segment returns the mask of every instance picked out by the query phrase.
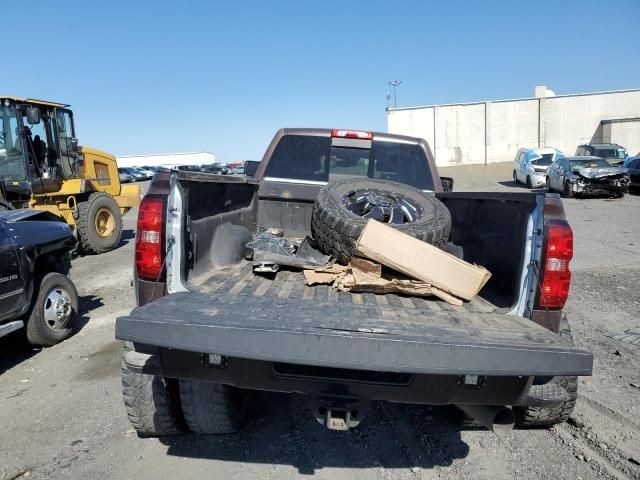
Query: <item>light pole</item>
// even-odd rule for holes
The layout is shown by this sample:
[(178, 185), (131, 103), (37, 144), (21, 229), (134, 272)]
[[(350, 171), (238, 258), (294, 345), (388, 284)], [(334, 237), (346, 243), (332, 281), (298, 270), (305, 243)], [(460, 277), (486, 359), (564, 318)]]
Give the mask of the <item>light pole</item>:
[(389, 81), (388, 84), (393, 87), (393, 91), (394, 107), (395, 109), (397, 106), (396, 87), (402, 83), (402, 81), (398, 80), (392, 80), (394, 81)]

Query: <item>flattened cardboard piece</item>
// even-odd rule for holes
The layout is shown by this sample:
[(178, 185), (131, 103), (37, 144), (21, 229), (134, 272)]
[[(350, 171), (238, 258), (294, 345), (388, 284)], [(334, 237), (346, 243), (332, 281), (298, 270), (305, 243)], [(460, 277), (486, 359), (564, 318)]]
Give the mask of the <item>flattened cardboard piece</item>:
[(358, 240), (356, 247), (358, 254), (375, 261), (415, 279), (421, 280), (445, 292), (469, 301), (475, 296), (491, 277), (491, 273), (483, 267), (470, 264), (429, 244), (425, 243), (375, 220), (369, 220)]
[(322, 267), (318, 267), (312, 268), (312, 270), (317, 272), (332, 273), (341, 273), (347, 270), (350, 267), (338, 264), (330, 264)]
[(305, 284), (311, 286), (321, 284), (330, 284), (334, 282), (338, 274), (334, 273), (324, 272), (320, 272), (313, 270), (304, 270)]
[(453, 296), (446, 292), (437, 288), (437, 287), (432, 286), (432, 295), (437, 297), (446, 302), (452, 305), (459, 306), (463, 304), (464, 302), (458, 298)]
[(400, 274), (386, 273), (376, 276), (375, 269), (373, 275), (366, 271), (363, 271), (358, 268), (361, 264), (352, 261), (350, 265), (350, 270), (338, 275), (333, 284), (334, 288), (339, 291), (350, 292), (366, 292), (378, 294), (395, 293), (399, 293), (414, 296), (435, 296), (453, 305), (462, 305), (462, 301), (422, 281), (408, 278)]
[(380, 278), (382, 274), (382, 267), (380, 264), (364, 258), (358, 257), (353, 257), (350, 262), (351, 269), (356, 269), (364, 273), (366, 273), (374, 277)]
[(310, 270), (304, 270), (305, 284), (309, 286), (320, 284), (331, 284), (341, 275), (346, 271), (348, 267), (340, 265), (334, 264), (329, 266)]

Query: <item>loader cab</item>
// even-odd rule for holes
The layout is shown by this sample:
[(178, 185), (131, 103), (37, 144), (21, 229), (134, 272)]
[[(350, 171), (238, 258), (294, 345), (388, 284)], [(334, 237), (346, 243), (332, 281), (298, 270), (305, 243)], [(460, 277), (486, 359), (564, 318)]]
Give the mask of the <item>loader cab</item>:
[(81, 158), (76, 139), (72, 112), (63, 104), (6, 98), (0, 98), (0, 190), (7, 200), (15, 204), (27, 201), (32, 194), (54, 193), (61, 190), (63, 179), (78, 178)]

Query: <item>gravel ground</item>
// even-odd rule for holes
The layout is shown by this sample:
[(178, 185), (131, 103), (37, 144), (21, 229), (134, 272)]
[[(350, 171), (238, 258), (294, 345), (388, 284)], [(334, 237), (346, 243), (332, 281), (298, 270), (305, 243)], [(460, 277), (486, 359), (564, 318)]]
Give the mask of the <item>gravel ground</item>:
[[(75, 259), (72, 275), (80, 294), (83, 313), (83, 330), (61, 345), (43, 350), (27, 347), (16, 333), (0, 341), (0, 479), (28, 478), (240, 478), (294, 478), (311, 475), (321, 478), (411, 478), (492, 479), (497, 478), (548, 479), (640, 478), (640, 348), (608, 337), (628, 329), (640, 330), (640, 299), (638, 283), (640, 269), (640, 196), (617, 199), (565, 199), (565, 208), (575, 234), (574, 278), (567, 311), (577, 343), (591, 349), (595, 354), (594, 377), (581, 379), (577, 409), (568, 423), (548, 430), (519, 430), (501, 439), (488, 431), (462, 428), (453, 420), (448, 409), (376, 403), (359, 428), (342, 434), (325, 430), (309, 414), (303, 397), (259, 393), (248, 429), (237, 435), (222, 437), (185, 436), (139, 439), (127, 422), (121, 400), (120, 371), (121, 343), (114, 340), (114, 319), (134, 307), (131, 284), (135, 211), (125, 217), (125, 243), (109, 254)], [(513, 190), (510, 164), (444, 168), (441, 174), (455, 177), (455, 190)]]

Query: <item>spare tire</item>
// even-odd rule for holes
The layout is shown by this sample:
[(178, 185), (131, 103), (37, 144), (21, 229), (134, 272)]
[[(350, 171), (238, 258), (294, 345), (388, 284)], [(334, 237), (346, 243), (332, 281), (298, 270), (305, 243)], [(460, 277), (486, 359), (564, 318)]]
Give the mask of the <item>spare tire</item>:
[(322, 188), (314, 204), (312, 216), (312, 233), (319, 247), (325, 254), (332, 255), (339, 263), (347, 264), (355, 253), (356, 242), (369, 219), (375, 219), (411, 236), (443, 249), (448, 240), (451, 228), (451, 216), (446, 206), (432, 195), (410, 186), (396, 182), (363, 178), (352, 178), (328, 184)]

